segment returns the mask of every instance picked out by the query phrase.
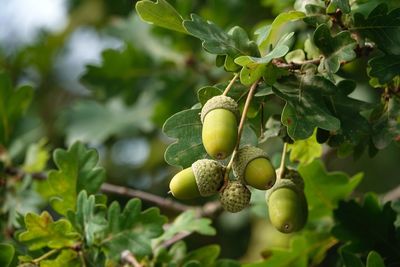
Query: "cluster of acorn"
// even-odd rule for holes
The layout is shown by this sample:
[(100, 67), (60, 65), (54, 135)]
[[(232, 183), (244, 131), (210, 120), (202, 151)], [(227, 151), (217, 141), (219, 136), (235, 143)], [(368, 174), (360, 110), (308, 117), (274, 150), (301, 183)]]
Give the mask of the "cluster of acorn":
[(304, 187), (300, 176), (294, 174), (296, 172), (290, 172), (276, 183), (276, 173), (266, 154), (262, 149), (251, 146), (245, 146), (236, 151), (232, 163), (232, 170), (237, 179), (225, 181), (225, 167), (218, 160), (222, 160), (232, 154), (238, 142), (238, 126), (240, 115), (237, 103), (230, 97), (220, 95), (207, 100), (201, 111), (202, 131), (202, 141), (207, 153), (216, 160), (202, 159), (193, 163), (191, 167), (185, 169), (175, 175), (170, 182), (170, 192), (178, 199), (189, 199), (201, 196), (206, 197), (219, 193), (222, 207), (229, 212), (238, 212), (247, 207), (250, 201), (251, 193), (247, 185), (260, 190), (267, 190), (267, 200), (271, 222), (279, 231), (287, 233), (299, 230), (304, 226), (307, 218), (307, 205), (303, 189)]

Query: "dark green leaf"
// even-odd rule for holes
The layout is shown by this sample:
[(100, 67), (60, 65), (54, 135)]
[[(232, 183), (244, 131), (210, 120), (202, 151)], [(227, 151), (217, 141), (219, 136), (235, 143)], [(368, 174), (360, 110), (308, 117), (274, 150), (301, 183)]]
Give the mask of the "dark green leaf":
[(4, 267), (8, 267), (11, 263), (13, 259), (15, 251), (14, 247), (12, 245), (1, 243), (0, 246), (0, 266)]
[(348, 251), (346, 246), (339, 248), (339, 253), (341, 258), (343, 262), (344, 267), (365, 267), (361, 260), (356, 254), (351, 251)]
[(227, 33), (210, 21), (206, 21), (199, 16), (192, 14), (191, 16), (191, 20), (184, 20), (183, 25), (189, 33), (203, 41), (203, 48), (210, 53), (220, 55), (226, 55), (234, 59), (240, 55), (248, 55), (255, 56), (259, 55), (258, 49), (256, 43), (249, 40), (247, 33), (241, 28), (237, 26), (234, 27)]
[(156, 0), (155, 2), (148, 0), (143, 0), (137, 2), (135, 6), (137, 12), (141, 18), (143, 20), (149, 23), (172, 30), (178, 31), (180, 32), (187, 33), (185, 29), (182, 25), (183, 20), (179, 13), (165, 0)]
[(219, 89), (219, 88), (212, 86), (205, 86), (207, 87), (203, 87), (198, 90), (197, 95), (199, 102), (203, 105), (211, 98), (215, 96), (220, 95), (222, 94), (222, 90)]
[(203, 146), (201, 137), (202, 125), (199, 114), (201, 110), (197, 109), (193, 109), (189, 110), (185, 110), (177, 113), (170, 117), (165, 123), (163, 127), (163, 132), (169, 137), (178, 139), (177, 141), (169, 146), (165, 152), (165, 159), (168, 164), (177, 166), (181, 166), (184, 168), (191, 166), (193, 162), (199, 159), (207, 157), (207, 154)]
[(324, 102), (323, 96), (333, 95), (335, 93), (336, 89), (335, 85), (325, 78), (311, 74), (307, 74), (299, 76), (291, 76), (280, 78), (276, 84), (275, 82), (273, 89), (275, 94), (282, 98), (287, 102), (282, 113), (282, 123), (288, 127), (288, 134), (293, 140), (305, 139), (312, 135), (313, 131), (317, 127), (331, 131), (339, 130), (340, 126), (340, 122), (337, 118), (333, 116)]
[(11, 81), (8, 75), (2, 72), (0, 72), (0, 135), (0, 144), (6, 144), (8, 143), (15, 123), (25, 112), (29, 106), (33, 95), (33, 88), (29, 86), (22, 86), (13, 90), (12, 86)]
[(364, 138), (368, 137), (371, 133), (369, 122), (359, 113), (365, 110), (371, 108), (371, 104), (348, 97), (348, 95), (354, 90), (356, 86), (355, 82), (348, 80), (342, 80), (337, 85), (337, 89), (334, 95), (327, 97), (332, 114), (340, 120), (341, 127), (338, 131), (332, 132), (329, 142), (330, 146), (338, 146), (344, 143), (349, 144), (354, 147), (359, 144)]
[(347, 174), (339, 172), (334, 172), (328, 173), (325, 168), (322, 162), (317, 159), (310, 164), (306, 165), (300, 165), (298, 170), (305, 183), (305, 192), (309, 208), (309, 220), (320, 219), (326, 217), (331, 217), (334, 209), (337, 208), (339, 201), (347, 199), (361, 181), (362, 177), (361, 173), (350, 178)]
[(335, 73), (339, 70), (341, 62), (349, 61), (353, 60), (356, 56), (354, 49), (357, 44), (355, 40), (351, 37), (350, 32), (346, 31), (342, 31), (334, 36), (332, 36), (329, 28), (326, 24), (322, 24), (316, 29), (314, 33), (313, 40), (316, 46), (317, 46), (324, 56), (324, 57), (321, 61), (323, 68), (329, 72)]
[(221, 259), (219, 260), (218, 260), (214, 266), (215, 267), (239, 267), (242, 265), (238, 262), (233, 260), (227, 259)]
[(37, 250), (45, 247), (54, 248), (60, 248), (72, 246), (79, 239), (79, 234), (73, 230), (71, 223), (68, 220), (62, 219), (54, 222), (52, 217), (48, 212), (44, 211), (41, 215), (38, 215), (33, 213), (29, 213), (25, 215), (25, 221), (26, 231), (21, 233), (18, 237), (20, 242), (22, 242), (26, 244), (30, 250)]
[(398, 139), (400, 135), (400, 99), (396, 97), (392, 97), (387, 104), (387, 108), (383, 111), (381, 115), (373, 124), (373, 141), (375, 146), (379, 149), (383, 149), (393, 141)]
[(386, 203), (382, 208), (377, 197), (371, 194), (367, 194), (364, 199), (364, 203), (360, 205), (353, 200), (348, 202), (343, 202), (339, 203), (338, 209), (334, 211), (334, 216), (336, 221), (336, 225), (332, 231), (333, 235), (341, 241), (348, 243), (352, 251), (356, 253), (367, 253), (372, 250), (377, 251), (385, 260), (387, 264), (400, 262), (400, 240), (396, 238), (396, 230), (394, 226), (394, 222), (396, 218), (396, 214), (391, 207), (390, 203)]
[(390, 82), (395, 76), (400, 74), (400, 55), (382, 55), (384, 56), (376, 57), (372, 58), (369, 62), (371, 69), (369, 73), (370, 76), (378, 78), (380, 83), (383, 84)]
[(165, 217), (160, 215), (158, 208), (151, 208), (141, 212), (142, 205), (140, 199), (131, 199), (126, 205), (122, 212), (118, 202), (113, 202), (108, 209), (107, 219), (109, 223), (106, 236), (102, 243), (105, 252), (108, 258), (116, 262), (120, 260), (121, 253), (125, 250), (128, 250), (136, 256), (141, 257), (152, 254), (151, 243), (151, 239), (158, 237), (163, 233), (163, 225), (166, 221)]
[(372, 251), (368, 254), (366, 267), (385, 267), (384, 261), (383, 260), (381, 256), (376, 251)]
[(81, 262), (78, 256), (77, 252), (71, 249), (64, 249), (58, 254), (56, 258), (49, 260), (50, 259), (42, 260), (40, 263), (40, 267), (80, 267), (82, 263)]
[(349, 0), (331, 0), (327, 8), (327, 13), (335, 13), (337, 9), (339, 9), (344, 13), (346, 14), (351, 12), (351, 8), (349, 2)]
[(361, 14), (357, 12), (354, 16), (354, 27), (350, 30), (356, 31), (361, 34), (361, 35), (370, 39), (377, 44), (378, 48), (388, 54), (400, 55), (400, 8), (395, 9), (388, 13), (388, 8), (386, 4), (379, 4), (366, 18)]
[(79, 192), (85, 189), (90, 194), (96, 193), (105, 179), (105, 172), (103, 168), (97, 166), (99, 158), (97, 151), (93, 149), (87, 149), (82, 143), (77, 142), (67, 150), (59, 149), (55, 150), (53, 157), (58, 170), (54, 170), (50, 171), (48, 180), (53, 192), (51, 195), (50, 203), (54, 209), (59, 213), (65, 215), (68, 210), (76, 210), (76, 199)]

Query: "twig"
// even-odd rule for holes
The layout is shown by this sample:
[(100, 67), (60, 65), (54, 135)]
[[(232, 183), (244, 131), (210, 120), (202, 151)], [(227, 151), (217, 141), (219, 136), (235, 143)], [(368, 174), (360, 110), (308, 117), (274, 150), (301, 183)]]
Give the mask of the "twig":
[(228, 92), (229, 92), (234, 83), (239, 76), (239, 73), (236, 73), (232, 79), (227, 86), (222, 95), (226, 96)]
[(132, 253), (128, 250), (124, 250), (121, 254), (121, 259), (122, 261), (127, 263), (134, 267), (142, 267), (144, 266), (140, 264)]
[(384, 194), (382, 197), (383, 202), (393, 201), (396, 200), (400, 199), (400, 186), (398, 186)]
[(229, 174), (232, 167), (233, 161), (234, 159), (240, 144), (241, 137), (243, 130), (246, 117), (250, 104), (254, 94), (255, 90), (257, 87), (259, 80), (258, 80), (252, 84), (249, 90), (243, 110), (239, 124), (238, 129), (238, 133), (236, 145), (229, 162), (227, 166), (226, 165), (224, 180), (224, 185), (221, 189), (221, 191), (223, 191), (227, 182), (229, 179)]
[(187, 237), (193, 233), (189, 232), (183, 231), (185, 232), (181, 232), (172, 237), (172, 238), (165, 241), (159, 246), (162, 247), (166, 248), (179, 241)]
[(286, 155), (287, 153), (288, 143), (285, 142), (283, 146), (282, 154), (281, 159), (279, 170), (279, 173), (277, 179), (278, 180), (282, 179), (283, 175), (284, 177), (285, 167)]
[(35, 264), (41, 263), (40, 262), (43, 260), (48, 258), (59, 251), (59, 249), (53, 249), (49, 251), (41, 256), (37, 258), (32, 260), (31, 262)]
[(198, 209), (198, 206), (191, 206), (187, 205), (168, 199), (146, 192), (129, 188), (122, 186), (115, 185), (107, 183), (104, 183), (101, 187), (101, 191), (105, 193), (112, 193), (125, 196), (139, 198), (146, 201), (151, 202), (161, 207), (170, 209), (178, 211), (186, 211), (192, 209)]

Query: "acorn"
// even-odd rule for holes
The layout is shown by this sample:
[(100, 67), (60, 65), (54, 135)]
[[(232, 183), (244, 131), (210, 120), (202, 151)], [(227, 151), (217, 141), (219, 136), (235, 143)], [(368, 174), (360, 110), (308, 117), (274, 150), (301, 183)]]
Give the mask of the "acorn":
[(281, 232), (285, 233), (289, 233), (301, 230), (306, 225), (308, 214), (308, 208), (307, 201), (304, 194), (304, 184), (300, 176), (295, 171), (289, 171), (289, 174), (276, 183), (274, 187), (267, 191), (267, 195), (266, 195), (268, 207), (269, 217), (272, 225)]
[(201, 196), (205, 197), (210, 196), (217, 193), (220, 188), (222, 187), (224, 180), (223, 178), (225, 169), (220, 163), (214, 160), (205, 159), (201, 159), (193, 163), (191, 167), (185, 169), (178, 173), (171, 179), (170, 184), (170, 191), (175, 198), (180, 199), (188, 199), (195, 198)]
[(202, 141), (206, 151), (212, 157), (219, 160), (225, 159), (227, 157), (232, 153), (236, 145), (238, 134), (239, 111), (238, 106), (234, 99), (223, 95), (219, 95), (208, 100), (203, 107), (201, 113), (201, 120), (203, 124), (202, 133)]
[(266, 190), (270, 188), (275, 184), (276, 178), (276, 174), (275, 170), (270, 161), (266, 153), (262, 149), (252, 146), (245, 146), (238, 150), (235, 156), (233, 161), (232, 168), (234, 173), (242, 182), (255, 188), (261, 190)]
[(234, 213), (241, 211), (249, 205), (251, 194), (250, 190), (242, 183), (239, 181), (229, 181), (226, 186), (220, 194), (220, 200), (223, 208), (227, 211)]

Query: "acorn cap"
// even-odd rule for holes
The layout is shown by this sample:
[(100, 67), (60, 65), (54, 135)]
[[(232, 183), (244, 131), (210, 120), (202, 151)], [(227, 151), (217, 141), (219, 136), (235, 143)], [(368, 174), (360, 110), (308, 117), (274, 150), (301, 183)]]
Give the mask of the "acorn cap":
[(203, 107), (201, 111), (201, 120), (203, 124), (206, 114), (215, 109), (226, 109), (230, 111), (234, 114), (238, 121), (239, 121), (240, 117), (240, 113), (238, 107), (238, 106), (235, 100), (227, 96), (222, 95), (218, 95), (213, 97), (206, 102)]
[(220, 194), (220, 200), (223, 208), (227, 211), (234, 213), (241, 211), (249, 205), (251, 194), (250, 190), (242, 183), (239, 181), (229, 181), (226, 186)]
[(269, 161), (269, 158), (265, 152), (261, 149), (257, 147), (247, 145), (239, 149), (235, 155), (234, 159), (232, 163), (232, 168), (234, 175), (244, 183), (246, 183), (245, 180), (245, 174), (246, 166), (253, 160), (257, 158), (265, 158)]
[(225, 168), (218, 162), (214, 160), (206, 159), (198, 160), (192, 164), (192, 168), (200, 194), (200, 195), (205, 197), (210, 196), (218, 192), (222, 186), (224, 181), (224, 174)]
[(302, 178), (298, 172), (294, 170), (290, 169), (286, 169), (285, 172), (285, 176), (275, 183), (273, 187), (266, 192), (266, 199), (268, 203), (269, 199), (269, 198), (272, 193), (277, 190), (281, 188), (288, 188), (294, 190), (297, 194), (302, 195), (304, 195), (304, 182)]

